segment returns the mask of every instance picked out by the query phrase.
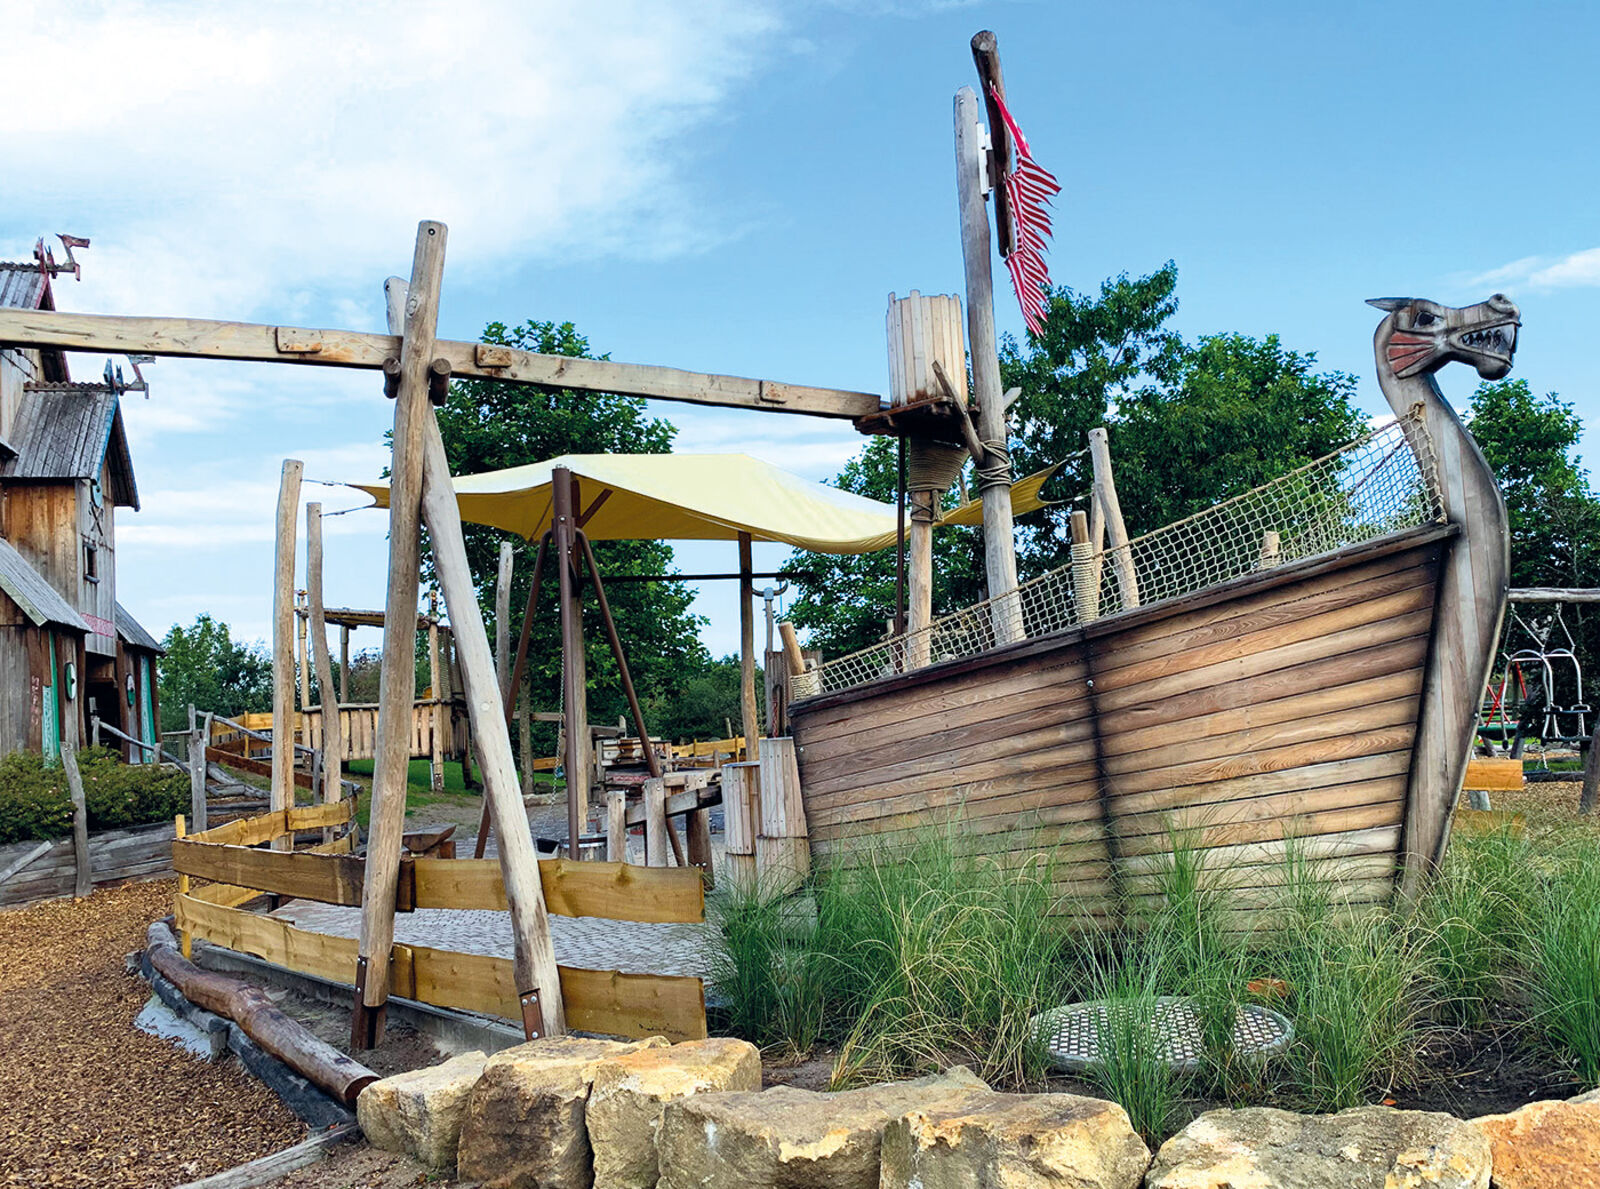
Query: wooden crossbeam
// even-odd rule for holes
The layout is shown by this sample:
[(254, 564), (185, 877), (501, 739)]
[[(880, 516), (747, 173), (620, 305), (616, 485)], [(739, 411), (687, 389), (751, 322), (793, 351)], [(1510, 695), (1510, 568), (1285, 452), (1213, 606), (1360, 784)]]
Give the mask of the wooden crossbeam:
[[(0, 308), (0, 346), (44, 347), (112, 354), (145, 354), (382, 370), (386, 361), (400, 357), (400, 338), (392, 335), (181, 318), (98, 315)], [(432, 344), (431, 358), (446, 360), (454, 377), (502, 380), (548, 388), (592, 391), (699, 404), (852, 419), (879, 412), (878, 395), (651, 366), (555, 356), (478, 343), (438, 340)]]

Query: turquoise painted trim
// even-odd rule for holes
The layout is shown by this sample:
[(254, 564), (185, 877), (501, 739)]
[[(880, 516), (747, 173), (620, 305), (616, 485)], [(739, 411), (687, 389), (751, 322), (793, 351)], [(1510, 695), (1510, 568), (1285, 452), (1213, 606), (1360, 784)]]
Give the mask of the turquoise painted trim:
[[(153, 747), (157, 744), (157, 726), (154, 720), (153, 698), (151, 682), (152, 678), (150, 660), (148, 656), (141, 656), (140, 660), (141, 710), (141, 722), (140, 737), (144, 743)], [(148, 751), (145, 755), (149, 762), (156, 762), (158, 758), (157, 753)]]
[(49, 634), (50, 683), (43, 689), (44, 703), (41, 718), (41, 748), (45, 763), (52, 766), (59, 762), (61, 733), (60, 708), (56, 645), (54, 633)]

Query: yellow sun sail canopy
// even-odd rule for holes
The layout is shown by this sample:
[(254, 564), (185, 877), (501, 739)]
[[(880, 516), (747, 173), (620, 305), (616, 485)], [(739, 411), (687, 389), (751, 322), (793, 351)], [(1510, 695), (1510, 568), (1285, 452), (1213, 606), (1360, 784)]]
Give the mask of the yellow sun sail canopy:
[[(567, 455), (535, 464), (456, 478), (454, 484), (462, 521), (495, 527), (531, 540), (552, 526), (552, 472), (564, 466), (577, 480), (576, 514), (590, 540), (733, 540), (748, 532), (753, 541), (776, 542), (826, 554), (861, 554), (892, 546), (896, 538), (896, 507), (820, 484), (743, 454), (627, 454), (623, 455)], [(1040, 490), (1054, 469), (1037, 473), (1013, 485), (1012, 504), (1017, 515), (1045, 506)], [(941, 517), (940, 524), (981, 524), (981, 508), (976, 500)], [(372, 496), (380, 508), (388, 506), (388, 484), (350, 484)]]

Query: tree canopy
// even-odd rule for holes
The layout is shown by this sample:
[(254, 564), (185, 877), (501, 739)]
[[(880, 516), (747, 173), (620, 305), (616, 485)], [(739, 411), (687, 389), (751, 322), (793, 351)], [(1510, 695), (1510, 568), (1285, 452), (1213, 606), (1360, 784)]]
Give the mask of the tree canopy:
[(270, 652), (262, 645), (234, 642), (228, 625), (202, 612), (190, 626), (172, 625), (161, 643), (166, 652), (157, 669), (163, 731), (186, 728), (188, 705), (231, 717), (246, 712), (271, 710), (272, 676)]

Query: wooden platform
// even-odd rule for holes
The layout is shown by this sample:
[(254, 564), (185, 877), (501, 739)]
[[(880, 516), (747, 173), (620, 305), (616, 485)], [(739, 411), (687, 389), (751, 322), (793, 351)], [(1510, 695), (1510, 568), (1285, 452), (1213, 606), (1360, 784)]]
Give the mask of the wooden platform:
[(1440, 563), (1453, 529), (1430, 525), (1037, 639), (796, 703), (791, 710), (814, 852), (845, 856), (864, 842), (910, 839), (940, 817), (960, 815), (978, 850), (1008, 863), (1048, 860), (1066, 912), (1102, 915), (1153, 892), (1175, 828), (1187, 832), (1246, 894), (1282, 881), (1280, 861), (1290, 838), (1355, 901), (1385, 900), (1394, 890)]

